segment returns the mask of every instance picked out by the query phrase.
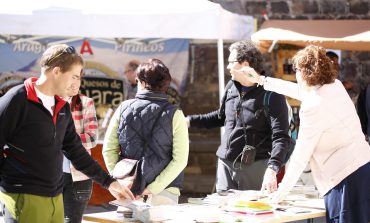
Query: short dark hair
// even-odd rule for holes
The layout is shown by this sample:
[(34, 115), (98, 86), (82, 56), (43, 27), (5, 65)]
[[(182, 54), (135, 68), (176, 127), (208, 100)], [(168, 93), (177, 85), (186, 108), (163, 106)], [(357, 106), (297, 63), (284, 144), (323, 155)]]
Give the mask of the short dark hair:
[(339, 59), (339, 57), (335, 52), (331, 51), (327, 51), (326, 53), (326, 57), (327, 56), (331, 59), (335, 58), (338, 59)]
[(310, 45), (297, 52), (293, 59), (293, 65), (295, 69), (299, 69), (301, 71), (302, 79), (306, 82), (308, 86), (312, 86), (328, 84), (334, 82), (337, 76), (337, 71), (333, 69), (332, 62), (330, 58), (326, 55), (326, 51), (323, 47), (312, 45)]
[(65, 72), (69, 70), (70, 70), (73, 65), (78, 64), (83, 66), (84, 62), (81, 56), (75, 50), (72, 46), (69, 46), (65, 44), (58, 44), (50, 47), (46, 49), (41, 58), (40, 63), (41, 67), (43, 68), (47, 71), (52, 69), (55, 67), (59, 67), (61, 71), (61, 72)]
[(142, 83), (143, 81), (145, 85), (144, 88), (153, 91), (166, 92), (170, 84), (172, 78), (171, 77), (169, 70), (164, 64), (161, 60), (153, 58), (154, 59), (149, 59), (148, 62), (141, 63), (137, 69), (136, 71), (137, 73), (137, 77)]
[(262, 54), (252, 41), (248, 40), (243, 40), (245, 41), (240, 41), (233, 43), (229, 48), (230, 53), (231, 51), (236, 50), (237, 54), (237, 58), (238, 63), (248, 62), (250, 67), (254, 68), (257, 73), (262, 73), (263, 71), (263, 63), (262, 65), (263, 59)]

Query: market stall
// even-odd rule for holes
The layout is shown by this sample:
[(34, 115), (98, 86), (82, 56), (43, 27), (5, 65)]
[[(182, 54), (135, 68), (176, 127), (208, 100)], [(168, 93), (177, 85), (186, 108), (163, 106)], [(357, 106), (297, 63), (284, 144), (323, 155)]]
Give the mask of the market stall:
[(252, 35), (251, 39), (258, 45), (262, 52), (271, 51), (276, 44), (287, 44), (302, 47), (310, 44), (319, 45), (331, 49), (358, 51), (370, 51), (370, 20), (268, 20), (262, 24), (259, 30)]
[(214, 193), (202, 198), (189, 198), (187, 203), (175, 205), (164, 205), (154, 206), (138, 201), (118, 201), (123, 206), (119, 206), (117, 211), (89, 214), (84, 215), (84, 220), (95, 222), (171, 222), (254, 222), (265, 223), (286, 222), (302, 220), (310, 220), (307, 222), (312, 222), (314, 218), (324, 217), (326, 212), (323, 199), (317, 198), (317, 191), (304, 186), (297, 186), (295, 189), (299, 188), (299, 191), (292, 192), (287, 196), (285, 201), (279, 204), (270, 204), (268, 197), (259, 195), (259, 191), (245, 190), (247, 191), (229, 190), (227, 194), (221, 194)]
[[(292, 69), (291, 59), (296, 52), (306, 46), (311, 44), (323, 46), (328, 49), (346, 50), (355, 51), (370, 51), (370, 20), (267, 20), (261, 25), (260, 29), (251, 36), (252, 42), (253, 40), (263, 53), (267, 52), (271, 53), (272, 63), (272, 71), (275, 77), (291, 81), (295, 81), (295, 74)], [(288, 98), (290, 104), (294, 107), (299, 107), (300, 103), (299, 101)]]
[[(292, 63), (291, 58), (301, 49), (310, 44), (318, 45), (331, 50), (362, 51), (370, 51), (370, 20), (267, 20), (261, 26), (258, 31), (251, 35), (251, 39), (255, 42), (262, 52), (267, 53), (271, 53), (272, 72), (275, 77), (295, 82), (296, 78), (295, 73), (292, 68)], [(294, 114), (296, 118), (296, 126), (299, 127), (299, 122), (298, 115), (301, 102), (290, 98), (287, 98), (293, 109)], [(309, 167), (307, 167), (300, 179), (306, 183), (313, 183)]]
[[(73, 37), (79, 38), (83, 37), (98, 38), (105, 42), (107, 38), (180, 38), (217, 40), (218, 48), (219, 94), (223, 94), (224, 82), (223, 40), (235, 40), (248, 39), (254, 30), (254, 22), (252, 17), (235, 14), (223, 9), (220, 5), (206, 0), (192, 0), (184, 1), (162, 0), (155, 1), (147, 0), (124, 0), (120, 1), (112, 0), (87, 2), (82, 0), (52, 1), (41, 1), (31, 2), (19, 0), (6, 2), (0, 9), (0, 35), (27, 35)], [(93, 156), (101, 156), (101, 143), (93, 152)], [(103, 203), (112, 198), (98, 199), (94, 204)], [(102, 158), (97, 158), (103, 166)], [(8, 39), (0, 39), (5, 43)], [(34, 41), (30, 38), (29, 42)]]

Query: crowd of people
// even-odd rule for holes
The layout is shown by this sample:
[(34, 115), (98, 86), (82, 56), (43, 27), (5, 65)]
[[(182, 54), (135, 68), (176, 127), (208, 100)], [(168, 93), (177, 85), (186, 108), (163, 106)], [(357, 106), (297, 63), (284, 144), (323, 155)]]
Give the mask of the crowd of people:
[[(230, 46), (227, 68), (232, 78), (227, 85), (220, 108), (207, 114), (190, 114), (186, 117), (180, 108), (169, 99), (168, 91), (172, 79), (170, 71), (162, 61), (154, 58), (142, 62), (130, 61), (125, 67), (127, 86), (126, 98), (114, 112), (104, 137), (103, 156), (109, 173), (105, 172), (90, 156), (90, 151), (97, 143), (98, 127), (93, 100), (79, 93), (84, 63), (83, 59), (72, 46), (60, 44), (49, 47), (42, 55), (40, 76), (27, 79), (23, 84), (14, 87), (0, 98), (0, 162), (1, 169), (0, 200), (5, 222), (80, 222), (92, 192), (92, 180), (107, 188), (116, 199), (139, 199), (153, 205), (178, 204), (189, 154), (189, 143), (188, 128), (218, 128), (224, 126), (225, 131), (216, 154), (218, 158), (216, 182), (216, 190), (220, 192), (232, 189), (243, 190), (259, 190), (268, 195), (273, 203), (280, 203), (293, 187), (305, 167), (309, 163), (316, 186), (325, 201), (327, 222), (370, 222), (370, 147), (367, 141), (369, 130), (367, 119), (369, 103), (364, 99), (360, 122), (356, 109), (343, 84), (337, 78), (339, 65), (323, 47), (310, 45), (299, 51), (292, 59), (297, 83), (269, 77), (263, 67), (263, 57), (258, 48), (250, 41), (239, 41)], [(299, 134), (283, 180), (278, 182), (277, 175), (285, 168), (290, 140), (288, 107), (285, 96), (301, 100)], [(119, 178), (112, 177), (119, 163), (127, 159), (133, 164), (128, 173)], [(369, 96), (370, 90), (365, 90), (364, 97)]]

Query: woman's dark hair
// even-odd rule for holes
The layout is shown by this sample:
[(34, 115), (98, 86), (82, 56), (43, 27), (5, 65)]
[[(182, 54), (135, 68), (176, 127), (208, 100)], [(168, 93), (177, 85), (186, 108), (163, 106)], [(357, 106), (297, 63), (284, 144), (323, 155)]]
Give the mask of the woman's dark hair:
[(263, 66), (262, 61), (263, 63), (263, 57), (260, 51), (255, 45), (252, 41), (247, 40), (243, 41), (236, 42), (231, 45), (230, 44), (229, 50), (230, 52), (234, 50), (236, 50), (237, 54), (237, 59), (238, 63), (248, 62), (250, 67), (254, 68), (256, 72), (261, 74), (263, 71)]
[(76, 51), (74, 47), (66, 45), (67, 44), (58, 44), (50, 47), (44, 52), (41, 58), (40, 63), (41, 67), (45, 69), (47, 71), (52, 69), (55, 67), (59, 67), (61, 71), (63, 73), (69, 70), (70, 70), (73, 65), (78, 64), (83, 66), (84, 62), (81, 56)]
[(309, 45), (303, 49), (297, 52), (297, 53), (293, 58), (293, 64), (295, 69), (299, 69), (302, 75), (302, 79), (306, 82), (308, 86), (313, 86), (320, 85), (329, 84), (334, 82), (337, 76), (337, 71), (333, 69), (332, 61), (326, 54), (326, 50), (322, 47), (313, 45)]
[(171, 80), (171, 76), (169, 70), (163, 63), (161, 60), (152, 58), (154, 59), (149, 59), (148, 62), (141, 63), (137, 69), (136, 71), (137, 73), (136, 75), (140, 82), (141, 81), (144, 85), (145, 89), (153, 91), (166, 92), (170, 84)]

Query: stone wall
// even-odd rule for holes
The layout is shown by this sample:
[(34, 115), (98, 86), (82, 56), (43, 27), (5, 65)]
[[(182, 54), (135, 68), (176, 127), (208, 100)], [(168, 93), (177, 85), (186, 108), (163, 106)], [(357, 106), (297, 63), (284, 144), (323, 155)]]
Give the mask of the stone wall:
[[(275, 19), (370, 19), (370, 2), (366, 0), (355, 0), (351, 1), (337, 0), (273, 0), (267, 1), (253, 0), (212, 0), (219, 3), (226, 9), (232, 12), (244, 15), (250, 15), (256, 17), (258, 26), (260, 26), (266, 18)], [(210, 43), (208, 44), (192, 44), (190, 48), (190, 58), (186, 92), (182, 99), (181, 106), (185, 115), (192, 114), (209, 112), (217, 109), (219, 105), (218, 85), (217, 47), (216, 43)], [(216, 170), (216, 157), (215, 153), (220, 141), (220, 129), (209, 130), (205, 129), (190, 129), (190, 153), (188, 165), (186, 169), (185, 180), (183, 193), (210, 193), (214, 186)], [(369, 82), (370, 68), (370, 52), (360, 52), (342, 51), (342, 55), (341, 72), (344, 79), (353, 80), (355, 84), (354, 94), (358, 93), (361, 86)], [(265, 69), (267, 72), (271, 71), (270, 54), (265, 54)], [(225, 44), (225, 69), (228, 55), (227, 44)], [(228, 77), (228, 71), (224, 70), (227, 77)]]

